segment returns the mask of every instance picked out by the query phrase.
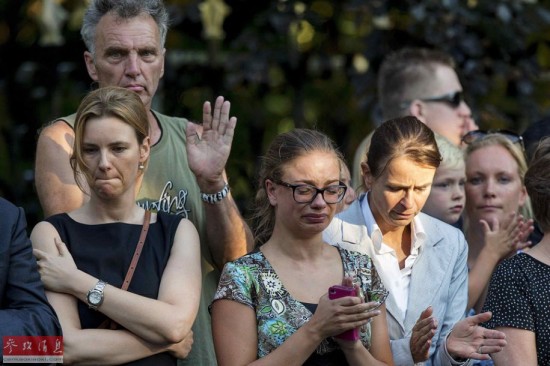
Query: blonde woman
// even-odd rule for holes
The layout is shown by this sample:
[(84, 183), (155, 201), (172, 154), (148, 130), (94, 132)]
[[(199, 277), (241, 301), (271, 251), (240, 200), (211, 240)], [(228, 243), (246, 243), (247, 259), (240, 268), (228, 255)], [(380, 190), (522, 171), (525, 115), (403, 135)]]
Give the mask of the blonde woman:
[(490, 277), (497, 264), (503, 259), (530, 245), (527, 239), (533, 228), (533, 224), (530, 203), (524, 183), (524, 176), (527, 169), (520, 136), (508, 131), (489, 133), (482, 131), (474, 131), (465, 136), (464, 141), (468, 144), (465, 152), (466, 170), (466, 205), (464, 221), (464, 231), (469, 247), (468, 255), (469, 281), (469, 290), (468, 309), (473, 308), (477, 313), (481, 310)]

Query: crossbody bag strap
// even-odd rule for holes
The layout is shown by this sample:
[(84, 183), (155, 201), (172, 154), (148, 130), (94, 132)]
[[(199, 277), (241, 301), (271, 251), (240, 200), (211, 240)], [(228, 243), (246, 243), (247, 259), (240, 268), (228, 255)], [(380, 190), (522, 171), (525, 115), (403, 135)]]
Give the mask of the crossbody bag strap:
[(134, 255), (121, 288), (123, 290), (127, 290), (129, 286), (142, 251), (143, 246), (145, 242), (149, 227), (151, 214), (151, 211), (147, 210), (146, 209), (145, 214), (144, 221), (140, 237), (134, 253)]
[[(131, 263), (121, 288), (123, 290), (127, 290), (131, 281), (145, 242), (147, 235), (150, 223), (151, 211), (146, 210), (142, 230)], [(116, 322), (110, 319), (107, 319), (99, 325), (98, 329), (109, 329), (113, 330), (117, 329), (118, 325)]]

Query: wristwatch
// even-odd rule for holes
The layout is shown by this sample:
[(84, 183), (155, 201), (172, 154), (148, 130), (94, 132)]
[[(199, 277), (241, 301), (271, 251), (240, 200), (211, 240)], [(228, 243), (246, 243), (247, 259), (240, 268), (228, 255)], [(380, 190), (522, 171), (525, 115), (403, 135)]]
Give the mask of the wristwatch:
[(87, 297), (87, 302), (90, 308), (94, 310), (98, 310), (97, 309), (102, 303), (104, 299), (104, 289), (107, 284), (107, 283), (101, 280), (99, 280), (95, 286), (88, 292)]

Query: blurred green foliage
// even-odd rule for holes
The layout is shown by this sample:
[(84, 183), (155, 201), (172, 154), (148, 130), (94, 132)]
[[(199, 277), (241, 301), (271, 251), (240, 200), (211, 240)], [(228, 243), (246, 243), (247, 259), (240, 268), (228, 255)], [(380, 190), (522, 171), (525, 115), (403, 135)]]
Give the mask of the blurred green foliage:
[[(550, 107), (550, 1), (445, 0), (405, 1), (362, 0), (262, 1), (226, 0), (229, 12), (223, 22), (224, 39), (205, 37), (199, 1), (167, 0), (173, 22), (167, 41), (166, 72), (154, 106), (166, 113), (200, 121), (202, 102), (223, 95), (232, 102), (232, 113), (238, 117), (238, 127), (228, 168), (233, 193), (245, 211), (254, 195), (258, 158), (276, 133), (296, 127), (315, 127), (332, 136), (349, 159), (361, 140), (374, 126), (378, 118), (376, 103), (376, 73), (382, 59), (388, 52), (406, 46), (423, 46), (443, 49), (453, 55), (457, 62), (470, 105), (474, 108), (478, 124), (483, 128), (500, 127), (521, 132), (526, 126), (548, 114)], [(44, 26), (40, 21), (46, 0), (0, 1), (0, 194), (26, 208), (30, 225), (42, 217), (34, 189), (32, 173), (37, 129), (52, 118), (74, 112), (81, 98), (92, 86), (85, 69), (82, 56), (84, 48), (79, 35), (80, 21), (85, 0), (50, 0), (67, 13), (61, 24), (62, 45), (43, 42)]]

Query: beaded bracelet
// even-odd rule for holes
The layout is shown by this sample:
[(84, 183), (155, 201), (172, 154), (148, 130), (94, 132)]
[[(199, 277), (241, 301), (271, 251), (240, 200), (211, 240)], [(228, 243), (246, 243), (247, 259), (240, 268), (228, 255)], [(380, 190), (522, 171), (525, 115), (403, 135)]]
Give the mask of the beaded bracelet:
[(230, 189), (228, 183), (225, 183), (225, 184), (222, 190), (216, 193), (209, 194), (201, 192), (201, 199), (205, 202), (210, 204), (214, 204), (224, 199), (228, 194)]

